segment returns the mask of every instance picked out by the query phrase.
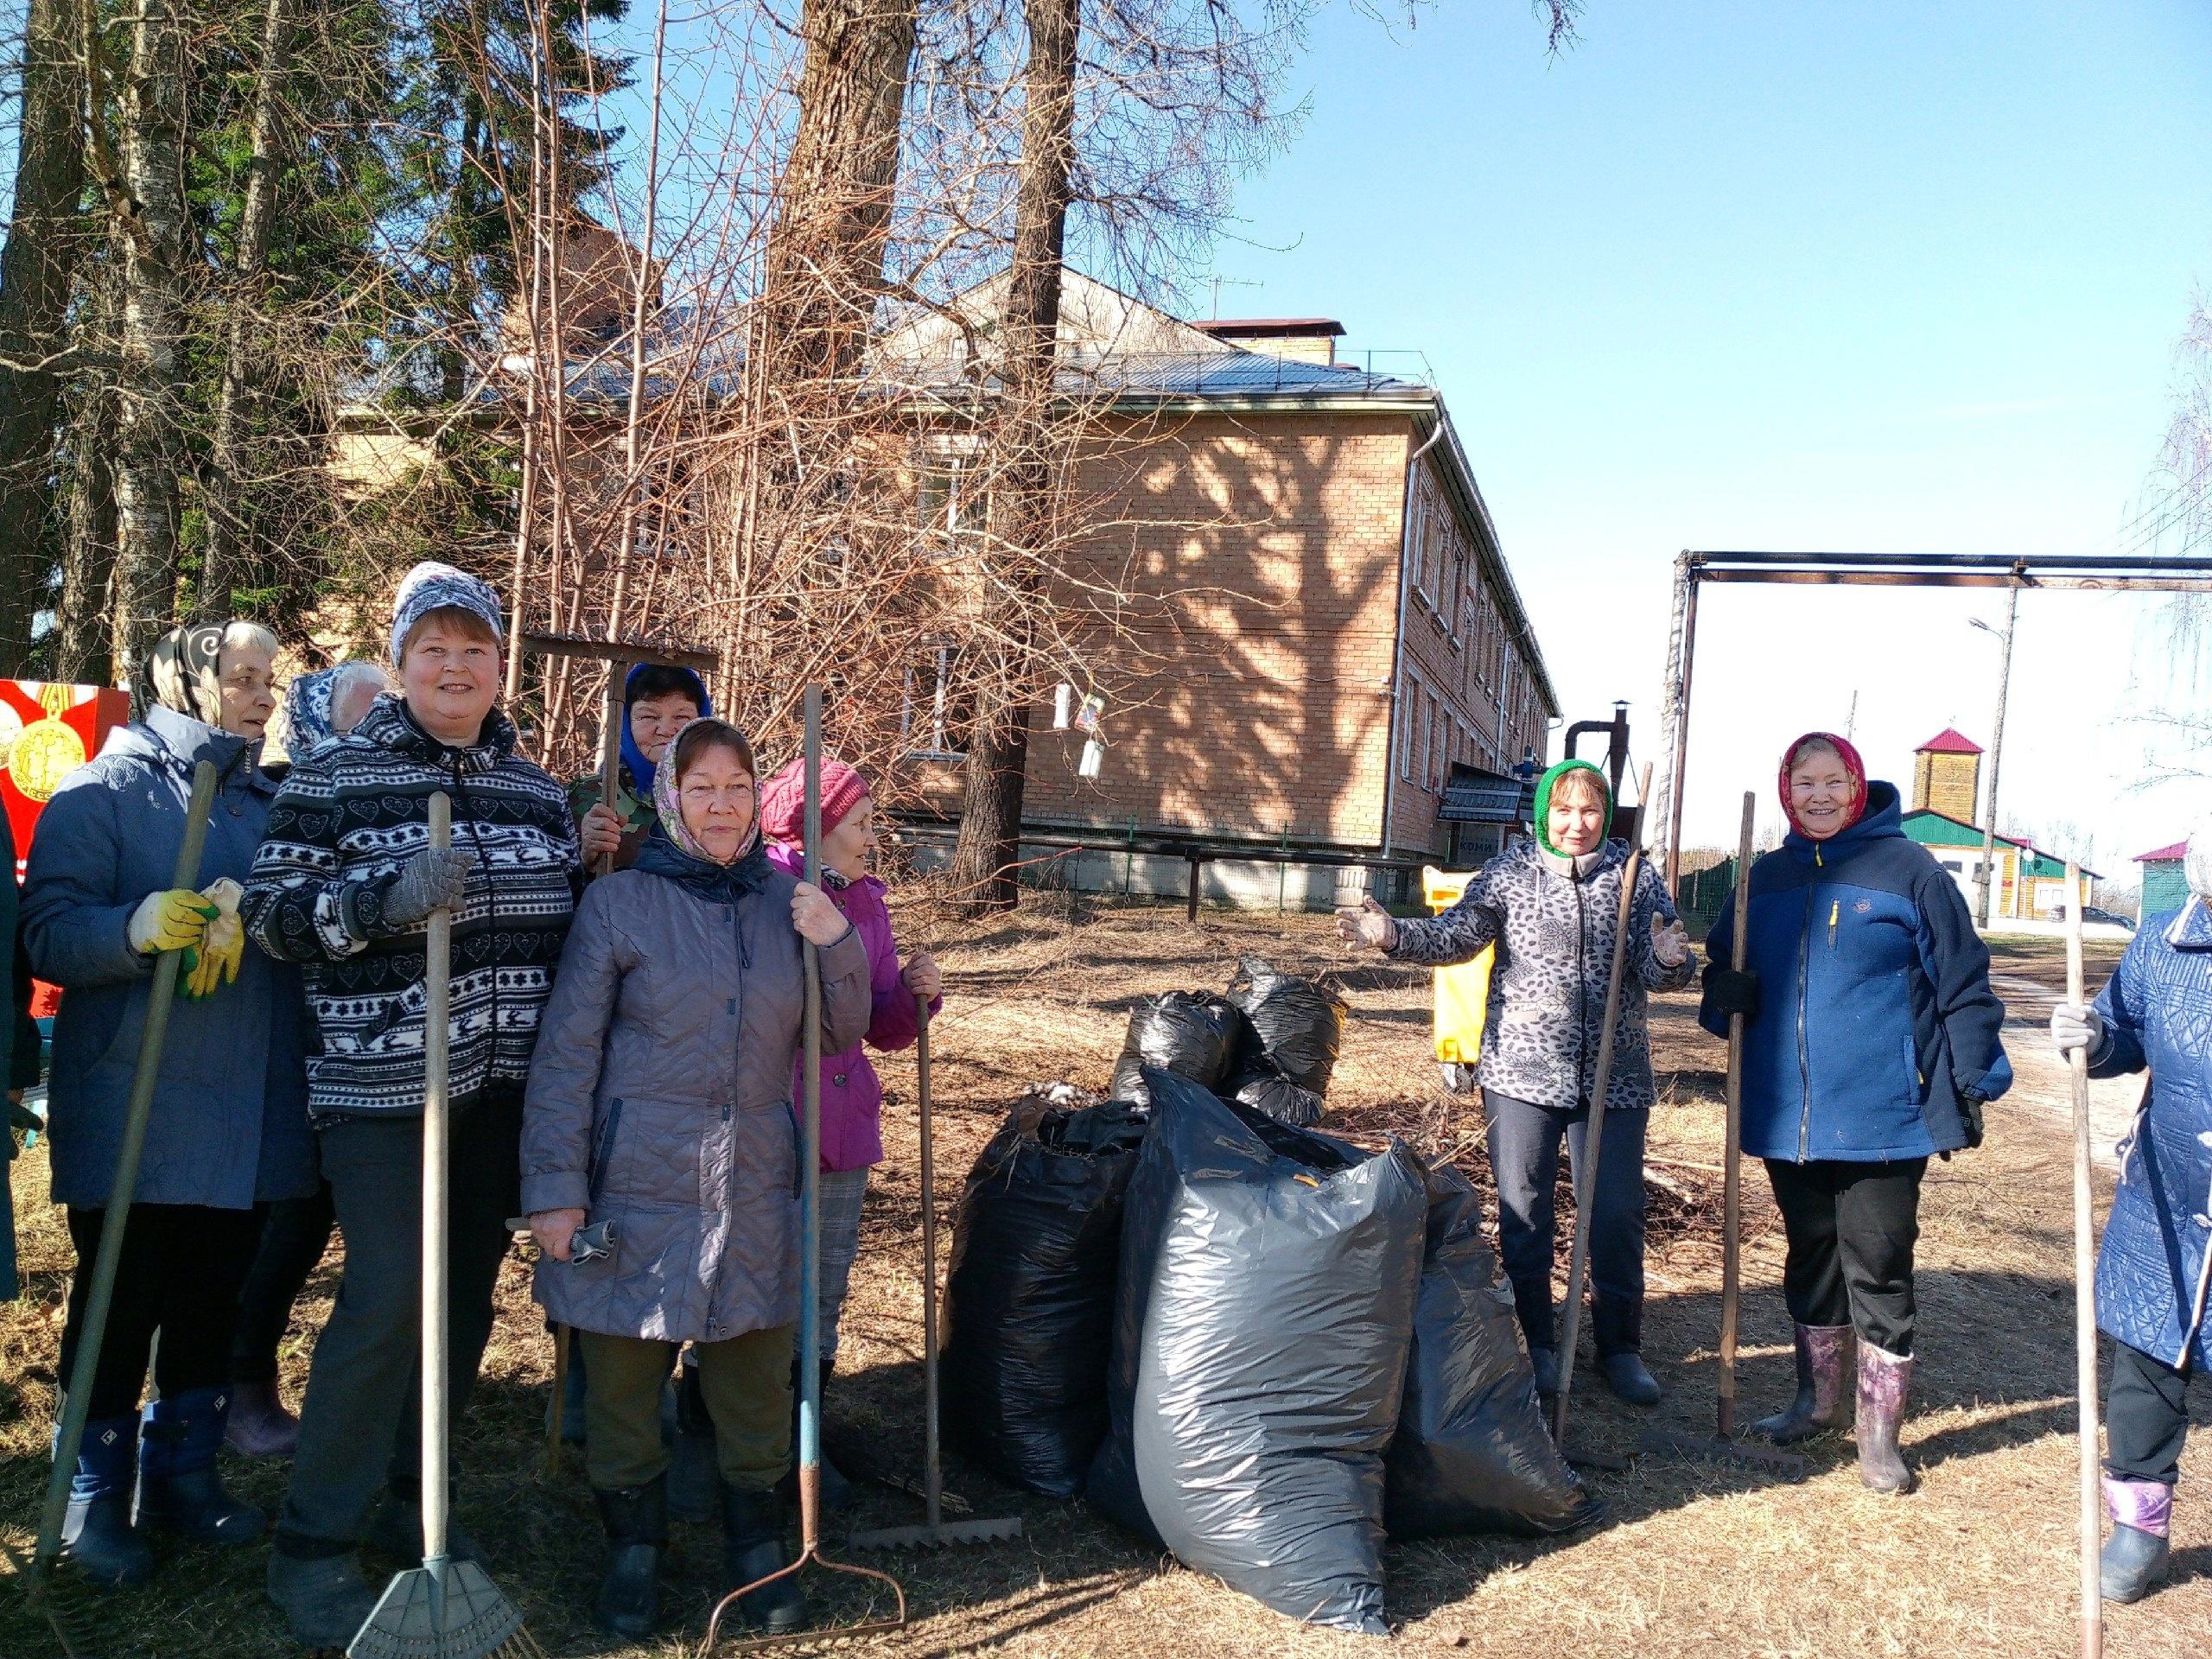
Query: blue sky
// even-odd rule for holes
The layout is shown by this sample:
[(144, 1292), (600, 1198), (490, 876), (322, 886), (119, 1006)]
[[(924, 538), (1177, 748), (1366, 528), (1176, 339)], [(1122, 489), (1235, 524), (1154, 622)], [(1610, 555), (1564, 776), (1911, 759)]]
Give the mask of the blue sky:
[[(1299, 70), (1311, 115), (1297, 141), (1238, 194), (1241, 226), (1218, 249), (1222, 314), (1337, 316), (1351, 351), (1418, 348), (1448, 397), (1572, 720), (1630, 698), (1643, 755), (1655, 760), (1671, 560), (1683, 546), (2032, 552), (2118, 550), (2145, 493), (2171, 409), (2175, 342), (2212, 265), (2212, 9), (2197, 3), (1675, 4), (1591, 0), (1574, 48), (1548, 60), (1541, 25), (1517, 0), (1456, 0), (1393, 32), (1344, 10), (1324, 22)], [(1689, 839), (1730, 840), (1744, 788), (1766, 789), (1780, 744), (1810, 725), (1841, 726), (1858, 692), (1857, 734), (1877, 775), (1908, 776), (1911, 747), (1950, 722), (1986, 742), (1995, 692), (1996, 644), (1965, 619), (2002, 614), (1996, 597), (1739, 589), (1707, 594), (1690, 762)], [(2169, 735), (2137, 719), (2170, 691), (2155, 620), (2141, 600), (2031, 595), (2023, 601), (2000, 810), (2040, 827), (2076, 823), (2107, 866), (2178, 836), (2212, 798), (2212, 783), (2133, 788), (2147, 763), (2181, 760)]]

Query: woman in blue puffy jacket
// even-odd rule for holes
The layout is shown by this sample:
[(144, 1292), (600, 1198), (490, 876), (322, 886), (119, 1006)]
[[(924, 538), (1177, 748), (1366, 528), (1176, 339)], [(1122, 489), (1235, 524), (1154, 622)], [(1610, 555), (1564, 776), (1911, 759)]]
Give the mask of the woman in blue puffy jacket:
[(1779, 791), (1791, 828), (1782, 848), (1758, 859), (1750, 870), (1748, 961), (1731, 963), (1735, 893), (1726, 902), (1710, 932), (1702, 1024), (1725, 1036), (1730, 1013), (1744, 1013), (1743, 1148), (1765, 1161), (1788, 1238), (1783, 1287), (1795, 1327), (1798, 1391), (1792, 1405), (1756, 1426), (1778, 1443), (1804, 1440), (1844, 1422), (1854, 1346), (1859, 1459), (1863, 1482), (1877, 1492), (1906, 1493), (1915, 1482), (1897, 1448), (1913, 1362), (1915, 1305), (1912, 1276), (1919, 1189), (1929, 1158), (1980, 1142), (1982, 1103), (2003, 1094), (2012, 1077), (1999, 1039), (2005, 1008), (1988, 984), (1988, 956), (1955, 883), (1925, 849), (1904, 836), (1896, 786), (1868, 780), (1857, 752), (1841, 737), (1814, 732), (1790, 744), (1780, 769)]
[(2051, 1017), (2052, 1035), (2063, 1055), (2086, 1047), (2093, 1077), (2148, 1072), (2148, 1083), (2133, 1126), (2120, 1145), (2120, 1183), (2099, 1251), (2094, 1295), (2098, 1325), (2114, 1344), (2107, 1402), (2106, 1507), (2114, 1524), (2101, 1563), (2102, 1595), (2113, 1602), (2136, 1601), (2167, 1573), (2172, 1495), (2188, 1426), (2186, 1389), (2190, 1375), (2212, 1360), (2205, 1319), (2208, 1281), (2212, 1281), (2212, 834), (2201, 828), (2190, 840), (2184, 867), (2192, 896), (2182, 910), (2147, 918), (2092, 1007), (2061, 1003)]

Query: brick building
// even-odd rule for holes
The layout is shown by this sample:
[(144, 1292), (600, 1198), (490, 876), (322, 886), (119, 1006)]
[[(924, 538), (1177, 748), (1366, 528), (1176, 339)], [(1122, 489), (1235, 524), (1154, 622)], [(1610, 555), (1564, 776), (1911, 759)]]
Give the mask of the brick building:
[[(1907, 837), (1927, 847), (1957, 884), (1972, 909), (1980, 871), (1984, 832), (1976, 821), (1981, 747), (1948, 727), (1916, 750), (1913, 792), (1901, 825)], [(1983, 923), (1998, 926), (2006, 920), (2046, 920), (2063, 914), (2066, 900), (2065, 858), (2037, 847), (2031, 837), (1998, 835), (1992, 841), (1994, 887)], [(2084, 869), (2080, 873), (2080, 902), (2088, 903), (2096, 873)]]
[[(1039, 836), (1098, 842), (1093, 851), (1058, 849), (1061, 876), (1077, 886), (1182, 893), (1188, 867), (1175, 854), (1115, 854), (1110, 840), (1199, 844), (1214, 855), (1249, 847), (1418, 863), (1444, 856), (1450, 839), (1438, 810), (1454, 765), (1498, 776), (1544, 752), (1558, 701), (1465, 454), (1435, 388), (1336, 358), (1339, 325), (1325, 319), (1185, 323), (1073, 274), (1063, 304), (1063, 354), (1112, 387), (1109, 442), (1084, 481), (1100, 526), (1088, 575), (1128, 595), (1122, 639), (1101, 647), (1071, 702), (1095, 691), (1106, 698), (1096, 777), (1083, 776), (1084, 732), (1054, 730), (1051, 707), (1035, 712), (1024, 821)], [(1337, 868), (1247, 863), (1228, 857), (1207, 862), (1206, 897), (1325, 906), (1340, 890)], [(941, 814), (957, 811), (957, 758), (934, 714), (944, 699), (925, 683), (918, 692), (916, 761)], [(963, 349), (959, 331), (938, 321), (886, 340), (886, 353), (910, 365)], [(930, 510), (957, 486), (923, 489)]]

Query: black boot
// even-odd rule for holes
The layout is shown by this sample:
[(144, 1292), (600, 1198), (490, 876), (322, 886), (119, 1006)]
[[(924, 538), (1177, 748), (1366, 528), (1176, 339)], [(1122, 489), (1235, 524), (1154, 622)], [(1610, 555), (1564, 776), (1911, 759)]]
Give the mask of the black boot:
[(696, 1365), (681, 1365), (675, 1388), (675, 1423), (669, 1479), (669, 1510), (677, 1520), (704, 1525), (714, 1518), (718, 1503), (717, 1452), (714, 1427), (704, 1402)]
[(1891, 1354), (1864, 1342), (1859, 1345), (1857, 1400), (1857, 1444), (1862, 1482), (1870, 1490), (1889, 1496), (1913, 1492), (1917, 1482), (1901, 1453), (1899, 1438), (1909, 1395), (1913, 1358)]
[(594, 1489), (609, 1543), (609, 1557), (594, 1606), (594, 1620), (602, 1630), (625, 1637), (643, 1637), (651, 1632), (658, 1610), (656, 1573), (667, 1535), (667, 1478), (664, 1474), (638, 1488)]
[(1836, 1326), (1795, 1326), (1795, 1351), (1798, 1389), (1792, 1405), (1753, 1424), (1751, 1432), (1780, 1445), (1797, 1443), (1842, 1425), (1850, 1415), (1853, 1330), (1848, 1324)]
[(156, 1401), (146, 1408), (139, 1458), (138, 1520), (149, 1530), (172, 1530), (200, 1542), (243, 1545), (260, 1538), (266, 1519), (258, 1509), (231, 1496), (223, 1485), (217, 1467), (217, 1453), (223, 1442), (229, 1402), (227, 1389), (207, 1388)]
[(2138, 1601), (2167, 1575), (2171, 1552), (2170, 1538), (2172, 1488), (2161, 1483), (2125, 1480), (2105, 1476), (2102, 1484), (2107, 1511), (2115, 1525), (2102, 1551), (2100, 1566), (2101, 1599), (2122, 1605)]
[[(793, 1558), (784, 1541), (785, 1509), (774, 1491), (758, 1491), (735, 1487), (725, 1481), (720, 1485), (724, 1530), (723, 1594), (737, 1591), (791, 1565)], [(750, 1625), (779, 1634), (802, 1628), (808, 1617), (807, 1602), (794, 1573), (765, 1585), (740, 1599), (736, 1605)]]
[(1612, 1393), (1627, 1403), (1646, 1408), (1657, 1405), (1662, 1397), (1661, 1387), (1640, 1357), (1641, 1303), (1593, 1301), (1593, 1332), (1601, 1372)]
[(76, 1564), (88, 1580), (102, 1589), (124, 1588), (143, 1583), (153, 1574), (156, 1564), (150, 1548), (132, 1523), (132, 1497), (137, 1462), (140, 1423), (135, 1416), (87, 1422), (77, 1460), (62, 1535), (63, 1555)]

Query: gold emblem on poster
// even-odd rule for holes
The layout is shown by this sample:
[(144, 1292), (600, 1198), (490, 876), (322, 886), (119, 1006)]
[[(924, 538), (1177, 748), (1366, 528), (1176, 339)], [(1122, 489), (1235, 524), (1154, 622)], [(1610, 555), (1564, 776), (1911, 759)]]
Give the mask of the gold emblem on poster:
[(18, 790), (27, 798), (41, 804), (51, 799), (64, 778), (86, 761), (85, 744), (74, 729), (57, 719), (48, 718), (22, 728), (7, 748), (8, 768)]

